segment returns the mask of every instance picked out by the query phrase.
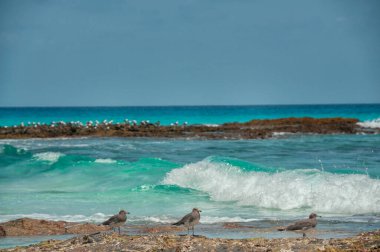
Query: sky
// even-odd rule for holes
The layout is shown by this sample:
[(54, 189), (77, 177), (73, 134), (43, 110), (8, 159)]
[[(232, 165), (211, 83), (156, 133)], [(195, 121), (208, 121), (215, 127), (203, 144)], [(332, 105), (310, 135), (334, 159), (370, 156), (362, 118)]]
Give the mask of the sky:
[(277, 0), (150, 0), (0, 0), (0, 106), (141, 106), (170, 105), (223, 105), (380, 103), (380, 1), (376, 0)]

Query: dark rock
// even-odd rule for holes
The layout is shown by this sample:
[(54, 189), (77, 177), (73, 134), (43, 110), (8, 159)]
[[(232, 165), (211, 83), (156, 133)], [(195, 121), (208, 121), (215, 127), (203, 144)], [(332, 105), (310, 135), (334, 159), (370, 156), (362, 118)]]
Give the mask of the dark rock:
[(53, 128), (46, 125), (22, 126), (14, 127), (0, 127), (0, 139), (11, 138), (32, 138), (71, 137), (91, 136), (98, 137), (139, 137), (180, 138), (187, 137), (210, 139), (262, 139), (272, 137), (274, 132), (279, 132), (305, 134), (352, 134), (363, 133), (370, 134), (379, 133), (380, 129), (374, 129), (364, 128), (358, 125), (358, 120), (350, 118), (324, 118), (318, 119), (304, 117), (306, 118), (289, 118), (265, 120), (254, 120), (244, 123), (226, 123), (215, 127), (211, 127), (203, 125), (169, 126), (159, 126), (151, 124), (136, 125), (112, 124), (86, 128), (85, 126), (68, 124), (61, 124)]
[(27, 218), (23, 218), (1, 223), (0, 230), (0, 237), (3, 229), (4, 235), (5, 236), (24, 236), (52, 235), (75, 234), (88, 234), (100, 231), (104, 231), (109, 230), (109, 227), (103, 226), (99, 226), (94, 224), (86, 223), (74, 223), (62, 221), (56, 221), (40, 220)]
[(0, 237), (6, 236), (6, 232), (2, 226), (0, 226)]
[(56, 241), (52, 240), (33, 245), (26, 247), (20, 247), (3, 250), (6, 251), (104, 251), (244, 251), (341, 251), (378, 251), (380, 244), (380, 230), (372, 232), (364, 233), (354, 237), (331, 239), (303, 238), (293, 238), (271, 239), (258, 238), (246, 239), (226, 239), (214, 238), (171, 235), (124, 236), (113, 233), (109, 234), (103, 233), (95, 235), (88, 235), (76, 237), (63, 241)]

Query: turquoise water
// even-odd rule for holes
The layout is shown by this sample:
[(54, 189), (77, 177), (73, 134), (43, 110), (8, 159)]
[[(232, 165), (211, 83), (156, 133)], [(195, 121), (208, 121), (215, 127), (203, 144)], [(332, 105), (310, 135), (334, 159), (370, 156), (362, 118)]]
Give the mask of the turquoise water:
[[(131, 212), (128, 222), (128, 229), (140, 225), (161, 225), (173, 222), (196, 207), (203, 210), (199, 232), (206, 235), (232, 238), (262, 236), (258, 233), (225, 231), (220, 228), (223, 222), (238, 222), (247, 225), (268, 227), (289, 222), (308, 216), (311, 211), (324, 216), (317, 229), (327, 231), (333, 228), (335, 233), (324, 233), (321, 237), (344, 235), (380, 228), (380, 135), (299, 135), (295, 136), (278, 134), (276, 138), (261, 140), (219, 140), (123, 138), (80, 138), (0, 140), (0, 222), (26, 217), (56, 220), (100, 222), (123, 208)], [(352, 105), (346, 105), (347, 117), (359, 117), (363, 120), (373, 120), (380, 118), (377, 104), (349, 112)], [(219, 113), (196, 121), (202, 123), (218, 123), (232, 119), (232, 112)], [(26, 119), (18, 112), (5, 117), (10, 121), (20, 121)], [(289, 113), (287, 106), (284, 112), (275, 112), (277, 116)], [(64, 113), (56, 113), (57, 117), (69, 116)], [(163, 115), (160, 121), (171, 121), (174, 117), (169, 120)], [(179, 118), (191, 121), (186, 114)], [(273, 233), (273, 238), (285, 233)], [(40, 120), (45, 116), (37, 115)], [(244, 112), (238, 112), (237, 117)]]
[(353, 218), (357, 221), (366, 221), (370, 218), (375, 218), (376, 224), (380, 219), (380, 136), (344, 135), (340, 136), (302, 136), (262, 140), (217, 141), (144, 139), (105, 138), (0, 140), (0, 184), (2, 189), (0, 193), (0, 222), (24, 216), (39, 218), (100, 222), (123, 207), (133, 213), (130, 218), (131, 223), (169, 223), (196, 206), (203, 209), (203, 223), (234, 221), (244, 222), (256, 220), (294, 218), (307, 215), (312, 211), (339, 218)]
[(94, 121), (112, 120), (115, 122), (121, 122), (126, 119), (139, 121), (146, 120), (153, 122), (159, 121), (164, 125), (168, 125), (177, 121), (180, 123), (187, 122), (190, 124), (219, 124), (227, 122), (245, 122), (254, 119), (285, 118), (286, 117), (304, 117), (306, 116), (319, 118), (324, 117), (344, 117), (357, 118), (362, 121), (380, 120), (380, 104), (350, 104), (346, 105), (285, 105), (279, 106), (273, 105), (269, 106), (178, 106), (156, 107), (69, 107), (47, 108), (43, 107), (37, 108), (0, 108), (0, 125), (5, 126), (17, 125), (21, 123), (33, 122), (48, 123), (55, 121), (80, 121), (84, 123), (91, 120)]

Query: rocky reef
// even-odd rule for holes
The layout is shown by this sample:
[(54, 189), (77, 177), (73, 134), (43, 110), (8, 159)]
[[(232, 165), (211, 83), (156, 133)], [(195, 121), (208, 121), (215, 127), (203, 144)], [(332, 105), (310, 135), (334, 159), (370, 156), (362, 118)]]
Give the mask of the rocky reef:
[(110, 229), (108, 226), (97, 225), (89, 223), (79, 223), (60, 221), (41, 220), (35, 219), (26, 218), (22, 218), (2, 223), (0, 223), (0, 237), (9, 236), (32, 236), (53, 235), (76, 234), (86, 234), (103, 231), (106, 231)]
[(243, 123), (227, 123), (213, 126), (201, 125), (178, 125), (162, 126), (158, 123), (155, 124), (143, 122), (139, 124), (135, 123), (111, 123), (107, 122), (97, 123), (89, 122), (86, 124), (72, 122), (68, 123), (62, 122), (47, 124), (16, 125), (11, 127), (4, 126), (0, 128), (0, 139), (21, 138), (43, 138), (66, 137), (145, 137), (168, 138), (190, 138), (213, 139), (258, 139), (269, 138), (278, 135), (278, 133), (285, 134), (357, 134), (361, 133), (372, 134), (379, 134), (380, 128), (365, 128), (359, 125), (357, 119), (347, 118), (282, 118), (284, 119), (260, 120), (254, 120)]
[[(178, 227), (169, 226), (153, 228), (144, 231), (146, 235), (134, 235), (132, 236), (124, 234), (120, 235), (115, 232), (106, 232), (110, 228), (87, 223), (73, 223), (62, 221), (54, 221), (23, 218), (3, 223), (0, 224), (0, 234), (10, 236), (29, 236), (48, 235), (71, 234), (79, 234), (76, 236), (66, 240), (49, 240), (27, 246), (4, 249), (0, 249), (0, 251), (94, 251), (380, 251), (380, 230), (358, 234), (357, 236), (348, 238), (320, 239), (312, 237), (300, 238), (283, 238), (267, 239), (263, 238), (237, 239), (208, 238), (203, 236), (196, 236), (178, 235), (171, 233), (181, 231)], [(237, 226), (233, 225), (225, 228), (234, 228)]]
[(50, 240), (25, 247), (19, 247), (2, 250), (5, 251), (26, 251), (75, 251), (79, 252), (86, 251), (244, 251), (332, 251), (380, 251), (380, 229), (378, 231), (363, 233), (351, 238), (333, 239), (301, 238), (271, 239), (258, 238), (248, 239), (229, 239), (209, 238), (202, 236), (182, 236), (167, 234), (155, 235), (135, 236), (119, 235), (115, 233), (98, 233), (78, 236), (64, 241)]

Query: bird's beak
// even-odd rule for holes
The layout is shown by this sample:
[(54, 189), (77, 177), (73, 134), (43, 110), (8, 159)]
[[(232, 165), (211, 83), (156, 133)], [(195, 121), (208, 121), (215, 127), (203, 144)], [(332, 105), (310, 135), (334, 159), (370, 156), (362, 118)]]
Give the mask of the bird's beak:
[(316, 217), (322, 218), (322, 216), (318, 216)]
[(130, 214), (130, 212), (127, 212), (127, 214)]
[(202, 210), (199, 210), (199, 212), (202, 212)]

